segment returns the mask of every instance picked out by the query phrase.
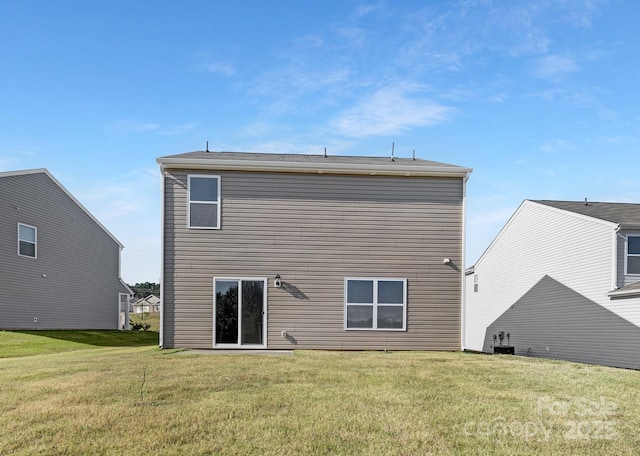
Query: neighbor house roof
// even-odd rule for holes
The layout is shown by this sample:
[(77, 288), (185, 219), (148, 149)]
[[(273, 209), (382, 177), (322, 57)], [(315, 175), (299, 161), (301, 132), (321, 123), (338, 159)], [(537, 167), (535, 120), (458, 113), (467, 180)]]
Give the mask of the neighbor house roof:
[(238, 152), (206, 152), (198, 151), (157, 158), (157, 162), (164, 168), (227, 170), (317, 173), (387, 175), (418, 176), (466, 177), (473, 169), (444, 163), (421, 159), (389, 157), (339, 156), (334, 155), (284, 154)]
[(626, 203), (590, 202), (561, 201), (543, 200), (532, 200), (530, 201), (559, 209), (618, 224), (622, 227), (640, 227), (640, 204)]
[(627, 297), (636, 296), (640, 295), (640, 281), (634, 283), (618, 289), (612, 291), (608, 293), (608, 296), (613, 297)]
[(82, 210), (118, 245), (121, 250), (124, 248), (123, 244), (108, 230), (72, 195), (48, 170), (43, 168), (33, 169), (13, 171), (4, 172), (0, 172), (0, 178), (28, 175), (40, 174), (44, 174), (50, 179)]
[(139, 306), (154, 305), (158, 305), (160, 302), (160, 298), (154, 295), (150, 295), (146, 297), (138, 300), (132, 305)]

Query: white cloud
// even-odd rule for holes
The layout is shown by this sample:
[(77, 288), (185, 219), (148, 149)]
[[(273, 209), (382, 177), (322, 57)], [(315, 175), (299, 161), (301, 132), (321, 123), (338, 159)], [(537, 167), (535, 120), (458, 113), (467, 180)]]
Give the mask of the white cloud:
[(196, 123), (188, 123), (172, 126), (163, 126), (155, 122), (143, 122), (128, 120), (124, 120), (120, 119), (111, 123), (107, 128), (113, 130), (135, 133), (146, 133), (153, 132), (162, 135), (172, 136), (185, 133), (191, 130), (195, 127)]
[(536, 60), (534, 72), (537, 78), (544, 79), (559, 80), (571, 73), (577, 72), (579, 68), (578, 64), (572, 58), (555, 55), (549, 55)]
[(37, 152), (35, 148), (27, 146), (19, 146), (15, 147), (9, 147), (0, 149), (0, 172), (7, 171), (13, 171), (19, 169), (21, 158), (35, 156)]
[(421, 88), (412, 84), (401, 84), (383, 88), (362, 100), (355, 106), (344, 111), (335, 119), (331, 122), (331, 126), (340, 134), (351, 137), (359, 137), (396, 134), (417, 127), (423, 127), (447, 121), (453, 109), (423, 98), (419, 98), (416, 94)]
[[(469, 208), (466, 223), (466, 252), (467, 266), (472, 266), (480, 257), (493, 241), (500, 231), (506, 224), (517, 208), (517, 206), (507, 207), (496, 207), (491, 205), (496, 203), (486, 203)], [(490, 209), (486, 208), (493, 207)]]
[(110, 181), (92, 181), (73, 192), (78, 199), (125, 247), (121, 255), (122, 279), (129, 283), (148, 281), (158, 281), (160, 274), (160, 209), (161, 177), (158, 169), (154, 167), (134, 170), (125, 175), (115, 176)]
[(353, 13), (353, 17), (359, 18), (364, 16), (379, 8), (379, 5), (375, 4), (364, 4), (359, 6), (358, 6)]
[(185, 123), (187, 124), (178, 125), (161, 130), (161, 134), (170, 136), (175, 135), (177, 135), (185, 133), (191, 130), (195, 127), (195, 123)]
[(161, 127), (157, 123), (149, 122), (141, 122), (137, 121), (125, 120), (120, 119), (111, 123), (108, 127), (109, 129), (133, 132), (143, 132), (156, 131)]
[(203, 64), (199, 67), (203, 70), (207, 72), (218, 74), (229, 77), (236, 75), (236, 70), (234, 66), (227, 62), (211, 62), (209, 63)]
[(193, 59), (198, 62), (193, 64), (193, 69), (198, 72), (205, 72), (218, 74), (229, 77), (236, 74), (236, 69), (233, 64), (225, 60), (220, 59), (208, 52), (200, 52), (194, 55)]
[(565, 140), (561, 139), (554, 139), (543, 144), (540, 148), (541, 151), (547, 154), (554, 154), (563, 151), (572, 149), (571, 143)]

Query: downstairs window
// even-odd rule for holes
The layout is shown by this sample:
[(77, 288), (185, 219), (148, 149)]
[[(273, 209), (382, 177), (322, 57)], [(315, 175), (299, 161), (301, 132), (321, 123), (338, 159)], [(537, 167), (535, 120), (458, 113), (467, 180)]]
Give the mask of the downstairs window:
[(372, 278), (346, 278), (345, 283), (345, 329), (350, 330), (406, 330), (406, 279)]

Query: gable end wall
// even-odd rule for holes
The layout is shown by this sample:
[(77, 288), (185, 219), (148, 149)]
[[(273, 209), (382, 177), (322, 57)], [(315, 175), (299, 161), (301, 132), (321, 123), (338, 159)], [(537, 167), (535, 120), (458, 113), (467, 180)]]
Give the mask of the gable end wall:
[[(0, 178), (0, 303), (0, 329), (116, 329), (118, 325), (118, 292), (126, 292), (119, 279), (120, 246), (81, 208), (55, 183), (45, 173), (34, 173)], [(18, 222), (37, 227), (37, 258), (21, 257), (17, 255), (17, 226)]]

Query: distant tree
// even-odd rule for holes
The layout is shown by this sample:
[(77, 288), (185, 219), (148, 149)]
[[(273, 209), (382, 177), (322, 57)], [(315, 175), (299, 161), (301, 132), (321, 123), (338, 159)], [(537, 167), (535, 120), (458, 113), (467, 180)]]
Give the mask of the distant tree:
[(134, 293), (134, 299), (141, 299), (146, 297), (152, 294), (158, 296), (160, 295), (160, 285), (155, 283), (147, 282), (142, 283), (137, 283), (134, 285), (128, 285)]

